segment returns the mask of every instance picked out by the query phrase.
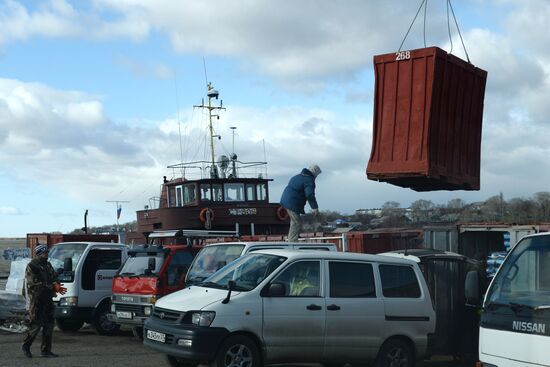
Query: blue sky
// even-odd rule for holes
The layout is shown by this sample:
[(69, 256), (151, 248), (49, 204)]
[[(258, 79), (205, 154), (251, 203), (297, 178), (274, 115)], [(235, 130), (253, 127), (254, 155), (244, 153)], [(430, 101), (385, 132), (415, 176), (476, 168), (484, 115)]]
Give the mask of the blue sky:
[[(234, 1), (108, 0), (76, 1), (0, 1), (0, 233), (0, 237), (22, 236), (31, 232), (69, 231), (83, 226), (84, 210), (89, 209), (88, 225), (102, 225), (116, 222), (115, 200), (125, 201), (120, 221), (127, 222), (158, 193), (163, 175), (174, 174), (165, 167), (180, 161), (180, 129), (185, 160), (204, 158), (205, 119), (191, 105), (200, 103), (205, 93), (204, 59), (209, 79), (219, 91), (227, 109), (214, 128), (222, 137), (215, 148), (219, 154), (231, 151), (231, 126), (237, 126), (236, 150), (243, 160), (263, 159), (264, 145), (271, 179), (271, 201), (277, 201), (289, 177), (311, 163), (318, 163), (324, 171), (318, 180), (318, 199), (321, 209), (352, 213), (355, 209), (380, 207), (386, 201), (397, 201), (404, 207), (421, 198), (442, 204), (456, 197), (472, 202), (503, 193), (506, 199), (528, 197), (539, 191), (549, 191), (550, 171), (548, 140), (550, 45), (545, 31), (550, 14), (550, 4), (543, 0), (465, 0), (452, 2), (471, 62), (489, 72), (485, 102), (480, 192), (417, 192), (367, 180), (365, 173), (372, 141), (373, 55), (396, 51), (421, 1), (397, 0)], [(445, 1), (428, 1), (426, 43), (450, 50)], [(422, 12), (404, 45), (404, 49), (423, 48), (423, 17)], [(453, 27), (453, 54), (465, 57)]]

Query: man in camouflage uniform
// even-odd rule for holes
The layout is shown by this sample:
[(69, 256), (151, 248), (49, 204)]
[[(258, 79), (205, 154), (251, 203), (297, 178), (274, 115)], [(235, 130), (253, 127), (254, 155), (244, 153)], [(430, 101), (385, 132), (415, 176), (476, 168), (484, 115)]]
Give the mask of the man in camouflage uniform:
[(30, 348), (35, 338), (42, 328), (42, 333), (41, 356), (46, 357), (58, 357), (58, 355), (51, 352), (53, 328), (54, 328), (54, 304), (52, 299), (58, 292), (63, 294), (65, 289), (59, 284), (57, 274), (51, 265), (48, 261), (48, 249), (47, 245), (36, 244), (35, 252), (35, 256), (27, 265), (25, 274), (27, 295), (29, 303), (29, 307), (30, 325), (23, 342), (22, 349), (26, 357), (31, 358)]

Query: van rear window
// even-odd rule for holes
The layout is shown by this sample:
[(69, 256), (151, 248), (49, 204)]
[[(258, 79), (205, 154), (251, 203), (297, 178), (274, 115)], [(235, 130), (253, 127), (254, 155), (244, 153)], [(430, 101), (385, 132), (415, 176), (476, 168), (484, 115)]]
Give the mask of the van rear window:
[(383, 293), (384, 297), (393, 298), (419, 298), (421, 295), (419, 284), (414, 271), (411, 267), (395, 265), (380, 265), (379, 268), (382, 284)]

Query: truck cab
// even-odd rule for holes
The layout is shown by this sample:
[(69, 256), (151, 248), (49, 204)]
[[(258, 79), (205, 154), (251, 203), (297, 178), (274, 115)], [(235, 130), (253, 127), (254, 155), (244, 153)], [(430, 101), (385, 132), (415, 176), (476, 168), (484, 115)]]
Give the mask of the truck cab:
[(66, 242), (57, 244), (51, 248), (49, 255), (49, 261), (58, 274), (59, 280), (68, 289), (64, 295), (58, 294), (54, 299), (56, 324), (61, 331), (76, 331), (81, 328), (84, 322), (91, 323), (99, 334), (115, 334), (118, 330), (119, 326), (107, 319), (110, 308), (112, 289), (111, 284), (114, 276), (127, 256), (127, 245), (116, 243), (84, 242)]
[(120, 269), (113, 278), (112, 289), (111, 319), (118, 324), (132, 327), (135, 336), (141, 337), (141, 328), (146, 318), (150, 316), (153, 304), (161, 297), (167, 294), (172, 293), (185, 287), (185, 277), (192, 262), (201, 247), (197, 246), (179, 245), (147, 245), (136, 246), (129, 250), (128, 257)]

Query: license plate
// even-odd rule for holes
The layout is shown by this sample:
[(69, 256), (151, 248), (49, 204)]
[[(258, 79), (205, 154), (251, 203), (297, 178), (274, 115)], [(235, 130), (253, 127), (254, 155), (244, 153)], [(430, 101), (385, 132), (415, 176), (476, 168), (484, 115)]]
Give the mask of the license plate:
[(164, 343), (165, 341), (165, 336), (167, 336), (163, 333), (158, 332), (150, 330), (147, 330), (147, 338), (153, 340)]
[(131, 312), (123, 311), (117, 311), (116, 314), (117, 318), (126, 319), (132, 319), (132, 314)]

